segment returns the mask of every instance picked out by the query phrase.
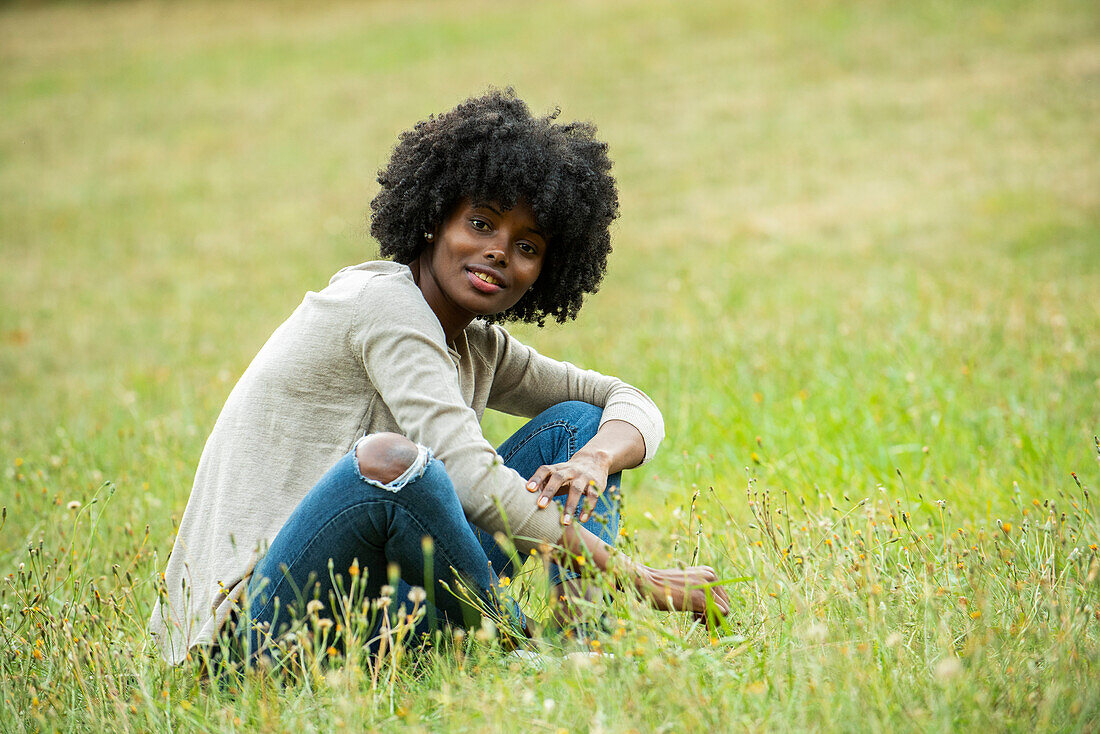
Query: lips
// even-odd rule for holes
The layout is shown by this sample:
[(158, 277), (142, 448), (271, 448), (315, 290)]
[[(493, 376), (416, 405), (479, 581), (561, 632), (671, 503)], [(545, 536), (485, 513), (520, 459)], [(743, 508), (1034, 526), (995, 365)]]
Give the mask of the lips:
[(506, 284), (504, 278), (498, 273), (491, 269), (479, 266), (468, 266), (466, 270), (468, 278), (473, 287), (481, 292), (488, 294), (496, 293), (502, 290)]

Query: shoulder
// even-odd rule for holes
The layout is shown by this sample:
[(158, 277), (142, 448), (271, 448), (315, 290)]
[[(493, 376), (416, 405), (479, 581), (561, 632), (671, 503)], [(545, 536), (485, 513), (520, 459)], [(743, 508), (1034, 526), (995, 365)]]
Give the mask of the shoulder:
[(389, 339), (402, 339), (414, 335), (419, 335), (434, 343), (441, 345), (445, 343), (442, 327), (424, 298), (408, 266), (388, 261), (371, 261), (344, 268), (335, 274), (319, 296), (335, 301), (348, 320), (349, 326), (346, 336), (355, 351), (375, 345), (382, 349), (389, 345)]

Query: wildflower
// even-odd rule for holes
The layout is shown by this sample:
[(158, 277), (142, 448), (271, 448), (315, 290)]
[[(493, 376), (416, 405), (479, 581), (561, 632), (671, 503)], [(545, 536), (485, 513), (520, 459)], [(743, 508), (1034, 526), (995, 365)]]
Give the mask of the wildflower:
[(426, 590), (418, 586), (412, 587), (408, 595), (408, 599), (415, 604), (421, 604), (427, 599)]
[(758, 464), (762, 462), (759, 455), (754, 451), (750, 454), (750, 458), (753, 462)]
[(358, 558), (354, 558), (352, 563), (348, 570), (349, 575), (354, 578), (358, 576), (360, 572), (360, 570)]
[(508, 587), (511, 583), (511, 579), (507, 576), (499, 577), (499, 585), (502, 587)]
[(322, 618), (317, 620), (316, 624), (317, 628), (322, 631), (326, 631), (332, 627), (334, 623), (331, 619), (326, 618)]
[(338, 649), (333, 646), (329, 646), (326, 651), (329, 656), (332, 657), (336, 656), (338, 653)]
[(395, 592), (395, 588), (389, 584), (385, 584), (381, 589), (381, 597), (392, 597)]
[(308, 615), (314, 615), (320, 613), (324, 608), (324, 604), (320, 600), (314, 599), (307, 603), (306, 611)]
[(83, 506), (81, 502), (77, 500), (72, 500), (67, 505), (67, 510), (76, 510)]

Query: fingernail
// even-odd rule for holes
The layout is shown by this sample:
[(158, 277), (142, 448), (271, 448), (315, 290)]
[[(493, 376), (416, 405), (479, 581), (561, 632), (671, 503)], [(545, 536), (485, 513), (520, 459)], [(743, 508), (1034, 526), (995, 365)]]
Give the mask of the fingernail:
[(570, 515), (565, 515), (563, 519), (563, 524), (566, 525), (570, 525), (572, 522), (572, 516)]
[(530, 482), (526, 485), (528, 490), (529, 491), (534, 491), (537, 486), (535, 482)]
[(587, 521), (589, 517), (587, 513), (583, 514), (582, 514), (580, 518), (581, 522), (585, 522)]
[(537, 505), (544, 508), (548, 505), (549, 499), (544, 496), (539, 498)]

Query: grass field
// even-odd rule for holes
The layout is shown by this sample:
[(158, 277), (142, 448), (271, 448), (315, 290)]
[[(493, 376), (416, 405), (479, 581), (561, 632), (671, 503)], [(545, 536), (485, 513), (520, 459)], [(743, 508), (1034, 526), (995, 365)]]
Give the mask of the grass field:
[[(632, 2), (464, 3), (142, 2), (0, 7), (0, 554), (0, 731), (322, 731), (342, 728), (423, 731), (1033, 730), (1096, 731), (1100, 726), (1100, 521), (1087, 488), (1100, 486), (1100, 14), (1095, 2)], [(615, 656), (532, 668), (507, 656), (491, 634), (472, 634), (437, 653), (374, 660), (303, 655), (309, 674), (290, 681), (255, 673), (230, 691), (199, 680), (194, 663), (171, 669), (158, 659), (143, 629), (204, 440), (236, 377), (307, 290), (321, 288), (338, 268), (376, 255), (364, 222), (375, 176), (400, 130), (489, 86), (512, 84), (534, 108), (595, 121), (611, 146), (623, 202), (609, 276), (575, 325), (513, 331), (543, 352), (619, 376), (645, 389), (665, 411), (668, 437), (658, 458), (626, 479), (628, 547), (655, 566), (701, 559), (733, 579), (731, 626), (714, 634), (621, 597), (614, 605), (618, 621), (596, 644)], [(492, 414), (485, 433), (500, 441), (518, 421)], [(516, 587), (538, 589), (537, 573)]]

